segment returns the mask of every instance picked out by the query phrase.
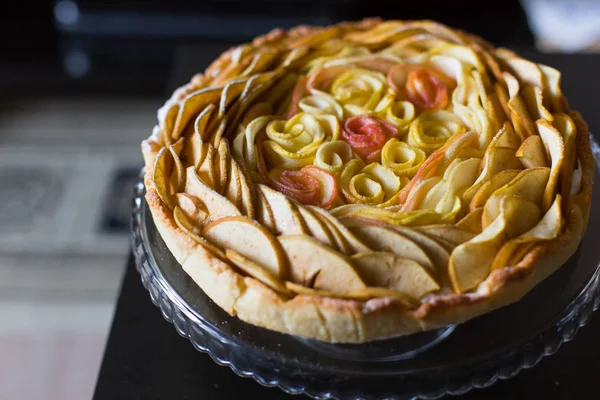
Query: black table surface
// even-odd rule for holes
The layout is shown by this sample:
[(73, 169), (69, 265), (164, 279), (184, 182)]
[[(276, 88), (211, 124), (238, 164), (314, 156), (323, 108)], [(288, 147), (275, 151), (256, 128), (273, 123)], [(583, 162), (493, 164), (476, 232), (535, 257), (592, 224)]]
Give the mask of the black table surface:
[[(275, 388), (265, 388), (251, 379), (238, 377), (229, 368), (217, 366), (208, 355), (196, 351), (187, 339), (180, 337), (172, 325), (163, 320), (160, 310), (152, 304), (130, 257), (124, 279), (94, 396), (96, 400), (131, 399), (201, 399), (205, 400), (222, 399), (284, 399), (292, 397)], [(600, 312), (596, 312), (586, 327), (582, 328), (573, 341), (565, 344), (552, 356), (544, 358), (536, 367), (523, 371), (512, 379), (498, 382), (490, 388), (474, 390), (462, 397), (469, 399), (586, 399), (598, 397), (590, 394), (597, 392), (600, 364)], [(597, 97), (600, 92), (600, 78), (596, 75), (600, 68), (600, 55), (555, 55), (527, 53), (527, 57), (553, 66), (563, 71), (564, 78), (563, 87), (571, 106), (581, 111), (593, 131), (600, 129), (600, 109)], [(184, 82), (188, 76), (199, 70), (200, 65), (193, 61), (194, 56), (183, 56), (185, 61), (173, 67), (177, 72), (172, 81)], [(188, 55), (197, 53), (191, 48), (186, 51)]]

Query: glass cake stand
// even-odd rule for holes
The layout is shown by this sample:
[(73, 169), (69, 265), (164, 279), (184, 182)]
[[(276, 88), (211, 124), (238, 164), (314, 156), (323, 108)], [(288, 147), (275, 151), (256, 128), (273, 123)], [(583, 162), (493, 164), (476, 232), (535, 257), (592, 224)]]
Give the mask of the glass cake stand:
[[(592, 208), (587, 232), (575, 254), (556, 272), (538, 285), (520, 301), (462, 324), (430, 332), (358, 345), (334, 345), (277, 333), (245, 323), (235, 317), (231, 317), (210, 300), (183, 270), (173, 257), (158, 233), (144, 199), (143, 179), (135, 187), (132, 224), (132, 241), (137, 267), (154, 304), (159, 306), (165, 319), (173, 324), (180, 335), (188, 338), (197, 350), (208, 353), (217, 364), (229, 366), (237, 375), (253, 378), (265, 386), (277, 386), (289, 394), (303, 393), (315, 399), (343, 398), (382, 399), (437, 398), (445, 394), (462, 394), (473, 388), (488, 387), (498, 380), (513, 377), (524, 368), (532, 368), (545, 356), (555, 353), (562, 343), (570, 341), (600, 305), (600, 252), (597, 248), (597, 238), (600, 233), (600, 204)], [(600, 185), (596, 184), (593, 197), (598, 204)]]

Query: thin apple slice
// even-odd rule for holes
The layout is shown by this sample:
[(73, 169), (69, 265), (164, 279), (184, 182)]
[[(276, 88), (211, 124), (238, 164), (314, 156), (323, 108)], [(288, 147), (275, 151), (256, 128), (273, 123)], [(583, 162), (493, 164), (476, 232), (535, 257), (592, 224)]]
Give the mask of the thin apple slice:
[(234, 251), (266, 268), (272, 274), (281, 279), (287, 277), (287, 267), (284, 253), (278, 241), (268, 230), (251, 219), (247, 217), (239, 216), (233, 217), (225, 217), (215, 220), (204, 227), (203, 234), (207, 239), (221, 248), (234, 250)]
[(531, 136), (524, 140), (516, 153), (516, 156), (525, 168), (545, 167), (549, 167), (550, 165), (547, 159), (546, 152), (541, 137), (536, 135), (537, 136)]
[(537, 204), (542, 204), (542, 200), (545, 194), (545, 191), (550, 173), (550, 169), (541, 167), (529, 169), (523, 171), (507, 184), (495, 191), (485, 204), (482, 219), (482, 226), (484, 230), (487, 226), (493, 222), (500, 213), (501, 209), (501, 203), (505, 196), (516, 196)]
[(206, 185), (198, 176), (193, 166), (186, 168), (187, 179), (186, 179), (185, 192), (198, 198), (203, 203), (207, 210), (210, 219), (214, 219), (226, 216), (232, 216), (241, 215), (238, 209), (225, 197), (221, 195)]
[(236, 252), (230, 249), (225, 249), (225, 256), (237, 267), (242, 271), (251, 277), (256, 279), (278, 293), (287, 296), (294, 296), (279, 279), (263, 266)]
[(221, 140), (217, 148), (216, 158), (215, 162), (216, 176), (216, 185), (215, 189), (218, 193), (223, 194), (227, 186), (230, 161), (231, 157), (228, 142), (225, 140)]
[(359, 289), (346, 293), (333, 293), (329, 291), (316, 289), (304, 286), (290, 281), (286, 281), (285, 285), (288, 290), (294, 293), (298, 294), (323, 297), (332, 298), (337, 298), (364, 302), (374, 298), (392, 298), (405, 307), (409, 309), (413, 309), (418, 307), (421, 304), (420, 301), (406, 294), (390, 289), (378, 287), (367, 287)]
[(256, 196), (255, 191), (250, 184), (251, 182), (248, 176), (248, 172), (246, 168), (241, 164), (236, 163), (239, 174), (240, 183), (241, 189), (241, 210), (243, 214), (253, 219), (255, 214), (254, 200)]
[(469, 209), (471, 212), (478, 208), (484, 207), (485, 203), (494, 192), (514, 179), (521, 171), (519, 170), (506, 170), (499, 173), (488, 181), (483, 184), (477, 191), (470, 202)]
[(177, 206), (174, 207), (173, 214), (174, 220), (177, 226), (194, 240), (207, 250), (213, 253), (222, 258), (226, 257), (222, 250), (213, 245), (200, 235), (200, 228), (194, 225), (192, 221), (190, 221), (182, 210)]
[(264, 226), (268, 228), (272, 232), (276, 232), (276, 225), (274, 217), (269, 204), (264, 195), (259, 189), (256, 193), (257, 194), (256, 201), (257, 206), (255, 219)]
[(199, 199), (187, 193), (177, 193), (175, 196), (177, 205), (186, 215), (189, 220), (196, 226), (202, 226), (206, 221), (208, 217), (208, 213), (205, 207)]
[(454, 291), (460, 293), (474, 289), (489, 275), (490, 268), (498, 252), (506, 241), (527, 231), (539, 222), (541, 215), (540, 209), (537, 204), (519, 197), (511, 196), (504, 196), (501, 201), (499, 214), (494, 221), (490, 224), (478, 235), (471, 240), (456, 247), (450, 256), (449, 275)]
[(336, 218), (334, 217), (328, 212), (318, 207), (308, 207), (317, 217), (326, 224), (334, 236), (338, 236), (340, 238), (345, 254), (352, 254), (360, 252), (367, 252), (372, 250), (362, 242), (347, 228)]
[(306, 227), (295, 205), (284, 195), (264, 185), (260, 184), (258, 186), (259, 191), (263, 194), (269, 206), (274, 218), (275, 226), (277, 233), (287, 235), (291, 235), (307, 233)]
[(437, 224), (426, 226), (414, 228), (436, 240), (441, 239), (451, 243), (456, 246), (469, 241), (473, 239), (476, 235), (468, 230), (462, 229), (453, 225), (443, 224)]
[(206, 150), (206, 154), (200, 166), (196, 169), (198, 178), (209, 187), (214, 188), (217, 183), (217, 172), (215, 166), (216, 153), (216, 149), (211, 145), (207, 143)]
[(426, 267), (411, 259), (402, 257), (388, 252), (374, 252), (372, 253), (360, 253), (352, 256), (352, 261), (359, 272), (369, 286), (383, 287), (407, 294), (418, 299), (427, 294), (441, 289), (439, 285)]
[(550, 173), (547, 184), (544, 191), (542, 204), (542, 208), (545, 212), (553, 202), (558, 189), (558, 183), (562, 168), (563, 163), (565, 156), (565, 149), (563, 137), (559, 131), (546, 120), (541, 119), (536, 122), (540, 137), (550, 158), (551, 164)]
[(413, 228), (395, 225), (396, 226), (390, 226), (390, 228), (400, 233), (414, 242), (420, 247), (422, 248), (432, 261), (438, 272), (442, 272), (442, 276), (447, 269), (450, 254), (443, 245), (439, 244), (437, 241), (418, 231)]
[(415, 242), (396, 231), (384, 227), (371, 225), (352, 228), (352, 231), (364, 242), (371, 248), (376, 251), (386, 251), (408, 259), (413, 260), (424, 266), (432, 273), (436, 273), (436, 270), (430, 258)]
[(330, 247), (336, 247), (336, 243), (333, 235), (323, 221), (315, 216), (310, 210), (305, 207), (301, 206), (296, 206), (307, 227), (309, 232), (313, 237), (323, 244)]
[[(559, 234), (562, 228), (563, 223), (562, 208), (562, 199), (561, 195), (557, 195), (555, 201), (537, 225), (536, 225), (528, 231), (513, 239), (504, 244), (495, 257), (490, 269), (498, 269), (512, 264), (515, 253), (519, 253), (518, 248), (523, 246), (524, 249), (529, 249), (539, 242), (550, 240), (556, 238)], [(515, 257), (518, 260), (522, 259), (522, 255)]]
[(155, 160), (152, 179), (156, 188), (157, 193), (166, 207), (171, 211), (174, 207), (174, 203), (172, 199), (172, 193), (169, 193), (169, 185), (168, 181), (173, 165), (173, 160), (170, 152), (167, 147), (163, 147), (159, 152)]
[(456, 227), (467, 230), (475, 234), (479, 234), (483, 230), (482, 225), (482, 221), (483, 207), (479, 207), (468, 213), (460, 220), (455, 224)]
[(350, 262), (341, 254), (323, 245), (313, 238), (305, 235), (287, 235), (278, 237), (290, 263), (290, 277), (293, 282), (336, 293), (346, 293), (352, 290), (367, 287)]
[(240, 176), (241, 172), (236, 162), (232, 159), (230, 159), (229, 166), (229, 179), (226, 187), (224, 192), (224, 196), (233, 204), (240, 210), (242, 209), (242, 191), (241, 187)]

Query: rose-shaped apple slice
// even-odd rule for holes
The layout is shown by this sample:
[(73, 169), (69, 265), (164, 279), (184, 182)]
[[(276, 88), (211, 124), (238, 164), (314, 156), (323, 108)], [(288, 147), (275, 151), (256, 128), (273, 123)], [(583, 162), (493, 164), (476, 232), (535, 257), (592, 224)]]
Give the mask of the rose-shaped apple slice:
[(301, 203), (307, 205), (315, 205), (327, 209), (331, 207), (338, 196), (338, 185), (334, 176), (314, 165), (310, 165), (296, 171), (275, 169), (269, 172), (270, 181), (275, 189), (297, 200)]
[(443, 73), (429, 67), (421, 66), (415, 66), (404, 64), (398, 64), (390, 70), (387, 76), (388, 84), (415, 105), (418, 110), (422, 111), (446, 108), (449, 102), (449, 89), (455, 86), (454, 81)]
[(355, 153), (368, 163), (374, 162), (378, 162), (380, 158), (381, 150), (389, 138), (397, 136), (398, 130), (392, 125), (384, 121), (379, 118), (367, 115), (360, 115), (349, 118), (344, 122), (342, 132), (342, 138), (348, 142)]

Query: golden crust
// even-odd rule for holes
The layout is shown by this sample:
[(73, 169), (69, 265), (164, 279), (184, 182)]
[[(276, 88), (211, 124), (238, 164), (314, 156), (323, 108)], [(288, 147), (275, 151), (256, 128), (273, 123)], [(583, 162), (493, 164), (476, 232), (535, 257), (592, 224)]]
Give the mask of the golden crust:
[[(146, 167), (145, 183), (147, 191), (146, 199), (157, 229), (175, 258), (189, 275), (211, 299), (227, 312), (246, 322), (280, 332), (331, 342), (357, 343), (413, 333), (462, 322), (519, 300), (536, 285), (555, 271), (574, 254), (585, 231), (589, 214), (594, 166), (586, 123), (577, 112), (571, 110), (570, 115), (577, 127), (576, 154), (583, 171), (579, 193), (570, 196), (564, 201), (563, 214), (566, 222), (563, 231), (557, 238), (534, 246), (517, 264), (494, 270), (474, 291), (467, 293), (438, 294), (430, 296), (415, 310), (408, 310), (391, 298), (376, 298), (363, 302), (359, 301), (302, 294), (289, 298), (272, 290), (254, 278), (240, 274), (237, 269), (205, 248), (178, 227), (171, 212), (162, 202), (153, 181), (153, 163), (159, 148), (146, 140), (142, 145)], [(193, 91), (211, 84), (211, 80), (227, 67), (231, 54), (240, 48), (234, 48), (223, 54), (202, 74), (197, 75), (174, 95), (173, 99), (180, 100)], [(275, 30), (254, 40), (254, 46), (283, 45), (291, 38), (297, 40), (321, 29), (302, 26), (289, 31)], [(493, 47), (482, 39), (427, 21), (410, 24), (413, 29), (424, 24), (459, 43), (469, 41), (487, 50)], [(354, 23), (339, 24), (338, 29), (352, 28), (356, 31), (370, 28), (381, 22), (378, 18)], [(247, 66), (251, 60), (243, 60), (240, 65)]]

